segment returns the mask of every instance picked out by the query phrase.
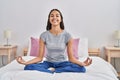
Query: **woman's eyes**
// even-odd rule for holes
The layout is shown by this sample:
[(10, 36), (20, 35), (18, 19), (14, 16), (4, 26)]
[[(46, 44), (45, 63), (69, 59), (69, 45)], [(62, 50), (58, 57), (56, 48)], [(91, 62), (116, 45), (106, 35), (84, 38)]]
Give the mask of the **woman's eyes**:
[(60, 17), (60, 15), (52, 15), (49, 17)]
[(56, 17), (60, 17), (58, 14)]

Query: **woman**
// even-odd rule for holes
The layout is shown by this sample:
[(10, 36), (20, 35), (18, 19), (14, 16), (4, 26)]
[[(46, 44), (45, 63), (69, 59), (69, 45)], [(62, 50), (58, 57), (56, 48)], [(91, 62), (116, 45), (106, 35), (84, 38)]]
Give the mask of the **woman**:
[[(22, 57), (18, 57), (16, 60), (18, 61), (18, 63), (26, 65), (24, 69), (27, 70), (36, 70), (46, 72), (52, 73), (55, 72), (59, 73), (62, 72), (85, 72), (86, 70), (84, 66), (88, 66), (92, 63), (92, 59), (88, 58), (83, 62), (78, 61), (73, 55), (72, 46), (72, 38), (70, 34), (64, 30), (63, 16), (62, 16), (61, 12), (57, 9), (52, 9), (49, 14), (48, 16), (48, 20), (47, 27), (46, 26), (47, 31), (43, 32), (40, 37), (40, 43), (39, 56), (29, 61), (27, 61), (27, 62), (22, 59)], [(47, 51), (48, 53), (46, 55), (46, 60), (44, 62), (40, 63), (37, 63), (42, 61), (44, 56), (44, 51), (46, 45)], [(65, 50), (67, 46), (68, 58), (68, 60), (66, 59)]]

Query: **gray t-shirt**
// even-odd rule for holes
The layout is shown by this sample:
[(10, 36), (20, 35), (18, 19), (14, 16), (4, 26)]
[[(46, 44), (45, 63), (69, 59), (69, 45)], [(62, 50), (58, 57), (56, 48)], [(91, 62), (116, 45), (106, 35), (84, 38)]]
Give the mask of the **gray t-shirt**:
[(65, 54), (66, 46), (71, 37), (71, 35), (67, 32), (64, 30), (63, 32), (58, 35), (55, 35), (50, 32), (51, 31), (46, 31), (41, 34), (40, 37), (44, 42), (46, 45), (47, 50), (46, 53), (47, 51), (46, 56), (46, 60), (50, 62), (62, 62), (67, 60), (66, 53)]

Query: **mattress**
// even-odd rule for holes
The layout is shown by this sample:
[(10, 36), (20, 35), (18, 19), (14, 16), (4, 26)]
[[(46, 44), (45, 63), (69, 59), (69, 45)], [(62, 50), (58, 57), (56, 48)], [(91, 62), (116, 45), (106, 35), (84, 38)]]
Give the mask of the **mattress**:
[[(93, 61), (91, 65), (86, 67), (86, 72), (84, 73), (67, 72), (59, 73), (54, 73), (54, 74), (43, 72), (32, 70), (33, 71), (29, 70), (24, 70), (24, 65), (17, 63), (16, 59), (15, 61), (14, 59), (12, 62), (1, 68), (0, 69), (0, 80), (118, 80), (117, 76), (118, 76), (116, 71), (111, 64), (107, 62), (103, 59), (99, 57), (91, 56), (91, 57)], [(23, 57), (26, 61), (35, 58), (31, 56), (25, 56)], [(86, 58), (81, 58), (80, 61), (82, 61)]]

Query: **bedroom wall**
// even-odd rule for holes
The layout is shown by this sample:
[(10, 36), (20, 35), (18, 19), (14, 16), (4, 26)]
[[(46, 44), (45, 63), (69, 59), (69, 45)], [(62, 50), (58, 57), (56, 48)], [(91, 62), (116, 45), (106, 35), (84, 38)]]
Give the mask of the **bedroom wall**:
[(114, 35), (114, 31), (120, 29), (120, 1), (118, 0), (0, 0), (0, 44), (5, 44), (6, 41), (5, 40), (3, 36), (3, 31), (7, 29), (10, 29), (12, 32), (12, 38), (10, 39), (10, 43), (13, 44), (17, 44), (18, 46), (18, 50), (17, 55), (22, 55), (22, 51), (23, 47), (28, 46), (28, 41), (30, 37), (31, 36), (35, 36), (39, 37), (39, 36), (46, 28), (47, 18), (48, 14), (51, 9), (55, 8), (59, 9), (62, 13), (64, 18), (65, 27), (67, 31), (69, 31), (72, 35), (74, 37), (78, 36), (80, 37), (84, 37), (88, 38), (88, 46), (91, 48), (95, 48), (97, 47), (101, 49), (101, 57), (105, 58), (104, 51), (104, 46), (110, 45), (114, 45), (115, 43)]

